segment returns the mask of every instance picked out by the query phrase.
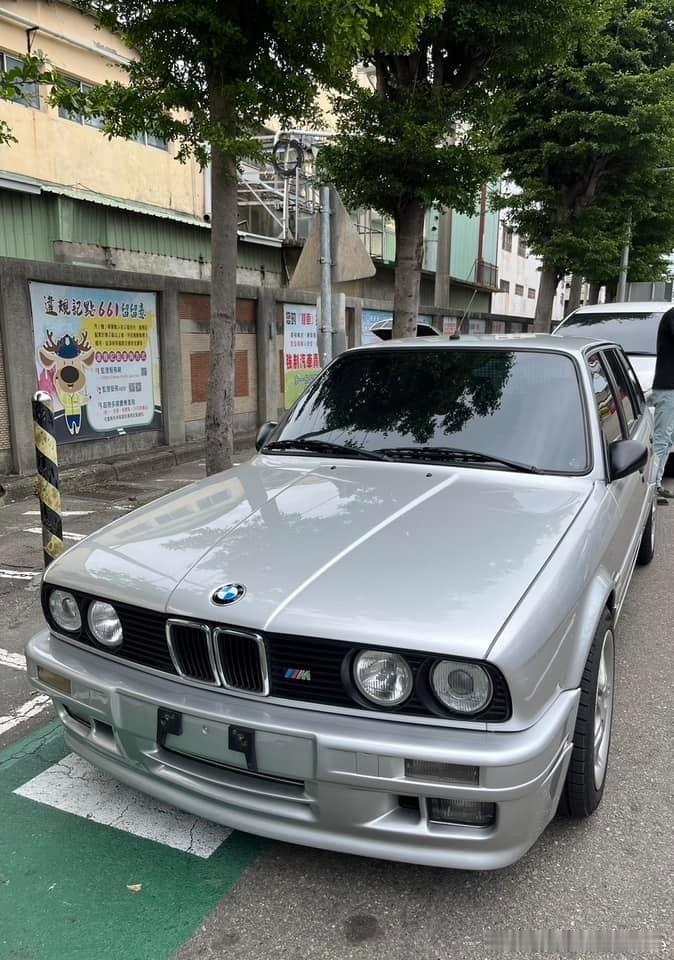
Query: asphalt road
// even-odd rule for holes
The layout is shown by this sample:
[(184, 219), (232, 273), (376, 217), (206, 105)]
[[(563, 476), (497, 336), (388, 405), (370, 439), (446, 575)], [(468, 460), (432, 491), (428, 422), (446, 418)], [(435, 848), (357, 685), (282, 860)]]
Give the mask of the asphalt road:
[[(657, 554), (652, 566), (636, 571), (618, 630), (615, 722), (607, 787), (600, 811), (583, 824), (556, 820), (526, 857), (508, 870), (479, 874), (401, 865), (279, 844), (267, 844), (176, 955), (176, 960), (349, 960), (438, 960), (484, 958), (501, 954), (489, 942), (496, 931), (582, 930), (590, 937), (617, 928), (649, 935), (660, 945), (598, 953), (590, 944), (574, 953), (586, 959), (602, 956), (674, 957), (672, 914), (674, 899), (674, 767), (673, 734), (674, 504), (659, 509)], [(41, 624), (38, 576), (41, 548), (35, 502), (26, 501), (0, 508), (0, 647), (10, 655), (0, 662), (0, 749), (49, 722), (52, 708), (41, 708), (31, 717), (25, 707), (35, 695), (11, 655), (20, 653), (27, 639)], [(107, 485), (67, 499), (65, 529), (70, 534), (84, 534), (159, 494), (200, 476), (204, 466), (190, 463), (141, 483)], [(535, 951), (532, 947), (510, 956), (570, 956), (573, 951)], [(149, 942), (154, 934), (149, 912), (144, 923)], [(26, 574), (26, 579), (6, 576), (7, 571)], [(47, 952), (39, 960), (52, 960)]]

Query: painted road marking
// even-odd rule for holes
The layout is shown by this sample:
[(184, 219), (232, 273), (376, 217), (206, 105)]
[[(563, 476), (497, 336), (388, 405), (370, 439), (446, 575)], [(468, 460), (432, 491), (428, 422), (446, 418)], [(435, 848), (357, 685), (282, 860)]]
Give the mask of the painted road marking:
[[(63, 510), (60, 514), (64, 517), (86, 516), (94, 513), (94, 510)], [(40, 516), (40, 511), (36, 510), (28, 510), (23, 513), (24, 516)]]
[[(63, 540), (82, 541), (88, 534), (67, 533), (63, 533)], [(42, 535), (42, 528), (26, 528), (23, 532), (28, 533)]]
[(51, 699), (48, 695), (42, 694), (38, 694), (5, 716), (0, 716), (0, 736), (29, 719), (38, 715), (46, 709), (51, 704)]
[[(206, 915), (225, 896), (256, 856), (269, 847), (268, 842), (235, 832), (207, 859), (94, 822), (28, 799), (13, 792), (68, 755), (60, 722), (50, 723), (0, 753), (0, 958), (43, 960), (167, 960), (196, 932)], [(134, 895), (127, 887), (142, 884), (142, 891)]]
[(23, 580), (31, 580), (38, 575), (37, 572), (29, 571), (21, 571), (4, 568), (0, 568), (0, 578)]
[(95, 822), (204, 858), (210, 857), (231, 833), (230, 829), (207, 821), (165, 805), (116, 781), (85, 760), (72, 753), (13, 792), (18, 795)]
[(21, 654), (13, 653), (0, 648), (0, 666), (6, 666), (10, 668), (19, 670), (26, 671), (26, 664), (25, 657)]

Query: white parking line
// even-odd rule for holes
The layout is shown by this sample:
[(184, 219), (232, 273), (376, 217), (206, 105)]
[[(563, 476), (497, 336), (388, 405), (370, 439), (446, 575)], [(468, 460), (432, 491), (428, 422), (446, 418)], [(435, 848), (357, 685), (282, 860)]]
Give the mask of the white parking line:
[(37, 694), (28, 701), (15, 710), (4, 716), (0, 716), (0, 736), (22, 723), (31, 718), (38, 715), (50, 705), (51, 699), (48, 695), (42, 694)]
[[(94, 510), (65, 510), (60, 513), (64, 517), (86, 516), (94, 513)], [(28, 510), (23, 513), (24, 516), (40, 516), (40, 511), (36, 510)]]
[(0, 648), (0, 666), (6, 666), (10, 668), (25, 671), (26, 669), (26, 663), (25, 658), (23, 655), (10, 652), (4, 649)]
[(212, 823), (165, 805), (118, 782), (75, 754), (70, 754), (16, 790), (18, 795), (104, 825), (187, 852), (201, 858), (208, 858), (232, 832), (228, 828)]
[[(82, 541), (88, 534), (80, 534), (68, 532), (63, 532), (63, 540)], [(26, 533), (37, 534), (41, 536), (42, 532), (41, 528), (27, 528), (23, 531)]]
[(0, 568), (0, 578), (22, 580), (31, 580), (37, 575), (37, 571), (22, 571)]

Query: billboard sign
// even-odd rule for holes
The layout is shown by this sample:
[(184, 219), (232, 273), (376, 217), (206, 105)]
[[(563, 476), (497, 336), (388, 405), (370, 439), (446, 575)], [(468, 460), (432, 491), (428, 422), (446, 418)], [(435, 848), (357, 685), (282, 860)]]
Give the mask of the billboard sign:
[(161, 429), (161, 400), (156, 297), (154, 293), (29, 282), (30, 289), (37, 386), (51, 395), (55, 417), (55, 432), (58, 443), (114, 437), (131, 431)]
[(284, 396), (285, 406), (288, 410), (301, 395), (310, 383), (320, 373), (320, 359), (318, 350), (317, 307), (312, 305), (284, 304)]

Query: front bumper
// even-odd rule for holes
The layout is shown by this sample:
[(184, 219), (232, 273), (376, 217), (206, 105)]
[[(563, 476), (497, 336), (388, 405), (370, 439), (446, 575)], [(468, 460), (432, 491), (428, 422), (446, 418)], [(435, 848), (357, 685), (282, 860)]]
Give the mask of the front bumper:
[[(579, 691), (566, 691), (534, 726), (520, 732), (475, 731), (417, 724), (392, 723), (246, 699), (217, 690), (207, 690), (141, 671), (65, 642), (44, 631), (29, 641), (26, 654), (32, 685), (52, 696), (64, 727), (67, 746), (115, 778), (154, 797), (212, 821), (271, 838), (360, 855), (462, 869), (496, 869), (516, 861), (534, 843), (556, 811), (570, 756)], [(496, 803), (496, 822), (487, 828), (430, 822), (425, 799), (414, 808), (412, 798), (452, 798)], [(405, 758), (480, 769), (478, 783), (405, 777)], [(255, 730), (255, 774), (243, 753), (229, 749), (230, 726)], [(72, 692), (67, 696), (37, 679), (37, 665), (69, 679)], [(180, 714), (180, 733), (157, 734), (160, 709)]]

